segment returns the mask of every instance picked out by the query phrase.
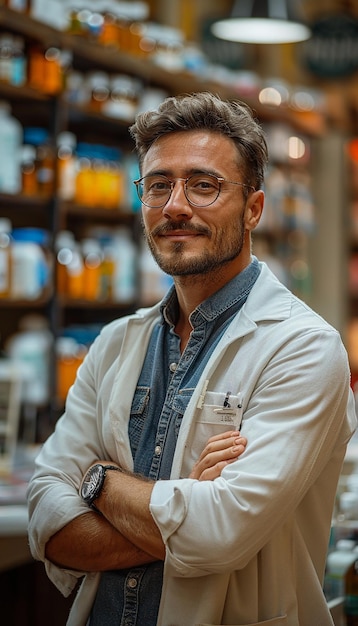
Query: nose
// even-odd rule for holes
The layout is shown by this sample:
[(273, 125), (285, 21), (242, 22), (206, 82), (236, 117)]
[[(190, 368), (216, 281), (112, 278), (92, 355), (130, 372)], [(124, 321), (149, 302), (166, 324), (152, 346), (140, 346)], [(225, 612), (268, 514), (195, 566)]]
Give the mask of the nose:
[(175, 181), (170, 198), (166, 204), (163, 208), (163, 215), (169, 219), (174, 219), (183, 218), (187, 219), (192, 217), (193, 213), (193, 210), (184, 193), (185, 179), (178, 178)]

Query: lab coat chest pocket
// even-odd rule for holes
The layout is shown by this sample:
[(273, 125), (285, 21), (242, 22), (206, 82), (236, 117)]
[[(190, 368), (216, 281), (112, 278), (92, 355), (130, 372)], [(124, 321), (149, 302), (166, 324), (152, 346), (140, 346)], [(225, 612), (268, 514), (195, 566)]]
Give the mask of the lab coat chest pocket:
[(228, 398), (226, 393), (212, 392), (206, 392), (205, 396), (205, 400), (201, 408), (197, 410), (197, 417), (194, 425), (194, 429), (192, 441), (192, 458), (197, 459), (203, 450), (209, 438), (215, 435), (218, 435), (227, 431), (239, 429), (242, 418), (242, 399), (241, 395), (230, 394)]

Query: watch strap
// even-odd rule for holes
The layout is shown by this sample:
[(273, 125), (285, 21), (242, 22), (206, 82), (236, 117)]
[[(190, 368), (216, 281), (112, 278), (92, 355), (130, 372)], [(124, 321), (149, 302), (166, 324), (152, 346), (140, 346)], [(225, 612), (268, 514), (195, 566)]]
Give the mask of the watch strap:
[(120, 468), (120, 467), (112, 465), (105, 465), (101, 464), (104, 469), (107, 470), (116, 470), (122, 472), (124, 471)]
[(102, 481), (97, 493), (96, 494), (92, 501), (90, 506), (95, 510), (98, 512), (100, 512), (96, 506), (94, 505), (94, 501), (99, 497), (102, 491), (104, 485), (106, 474), (108, 470), (114, 470), (122, 472), (122, 470), (120, 467), (112, 465), (108, 464), (110, 465), (98, 464), (101, 465), (104, 471), (103, 472), (103, 476)]

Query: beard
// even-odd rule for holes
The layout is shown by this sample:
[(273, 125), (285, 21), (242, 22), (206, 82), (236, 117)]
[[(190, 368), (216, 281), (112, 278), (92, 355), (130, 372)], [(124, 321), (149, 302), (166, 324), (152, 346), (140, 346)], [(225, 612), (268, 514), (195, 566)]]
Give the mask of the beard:
[(180, 222), (169, 222), (154, 229), (151, 233), (147, 233), (143, 225), (144, 233), (148, 246), (155, 260), (162, 271), (171, 276), (195, 276), (208, 274), (217, 270), (236, 258), (242, 251), (245, 236), (244, 213), (242, 213), (239, 224), (236, 219), (217, 230), (215, 238), (214, 245), (192, 257), (188, 258), (188, 242), (173, 242), (170, 254), (162, 254), (155, 245), (155, 237), (180, 229), (197, 233), (213, 241), (212, 231), (208, 228), (203, 226), (195, 226), (184, 221)]

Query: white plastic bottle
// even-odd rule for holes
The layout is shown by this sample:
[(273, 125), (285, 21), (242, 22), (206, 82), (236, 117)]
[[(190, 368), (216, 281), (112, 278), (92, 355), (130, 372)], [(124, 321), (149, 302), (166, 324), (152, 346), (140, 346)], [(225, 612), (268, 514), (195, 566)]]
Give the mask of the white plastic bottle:
[(34, 300), (41, 297), (45, 288), (49, 284), (50, 272), (49, 263), (42, 244), (46, 235), (44, 230), (32, 228), (21, 228), (13, 230), (12, 235), (13, 239), (11, 249), (12, 276), (11, 283), (11, 295), (13, 298)]
[(128, 303), (133, 302), (136, 297), (137, 289), (136, 273), (137, 267), (137, 249), (132, 239), (130, 231), (127, 228), (123, 227), (117, 230), (113, 241), (113, 246), (115, 265), (113, 276), (112, 295), (114, 301), (122, 303)]
[(20, 163), (22, 139), (23, 134), (22, 127), (19, 121), (11, 115), (11, 108), (9, 103), (4, 101), (0, 101), (0, 193), (4, 193), (15, 194), (20, 192), (21, 188), (21, 167)]
[(31, 314), (21, 319), (19, 327), (19, 331), (10, 337), (6, 344), (6, 351), (10, 359), (19, 364), (19, 368), (24, 368), (24, 384), (22, 390), (23, 401), (28, 404), (38, 406), (44, 405), (49, 401), (50, 393), (50, 353), (53, 342), (53, 337), (48, 327), (47, 320), (41, 316)]
[(154, 259), (146, 243), (143, 242), (140, 255), (140, 302), (142, 306), (151, 306), (162, 299), (173, 282), (172, 278), (161, 270)]
[(62, 200), (73, 201), (75, 194), (76, 172), (76, 159), (75, 152), (77, 141), (75, 134), (67, 131), (62, 131), (57, 138), (57, 178), (58, 188), (57, 193)]

